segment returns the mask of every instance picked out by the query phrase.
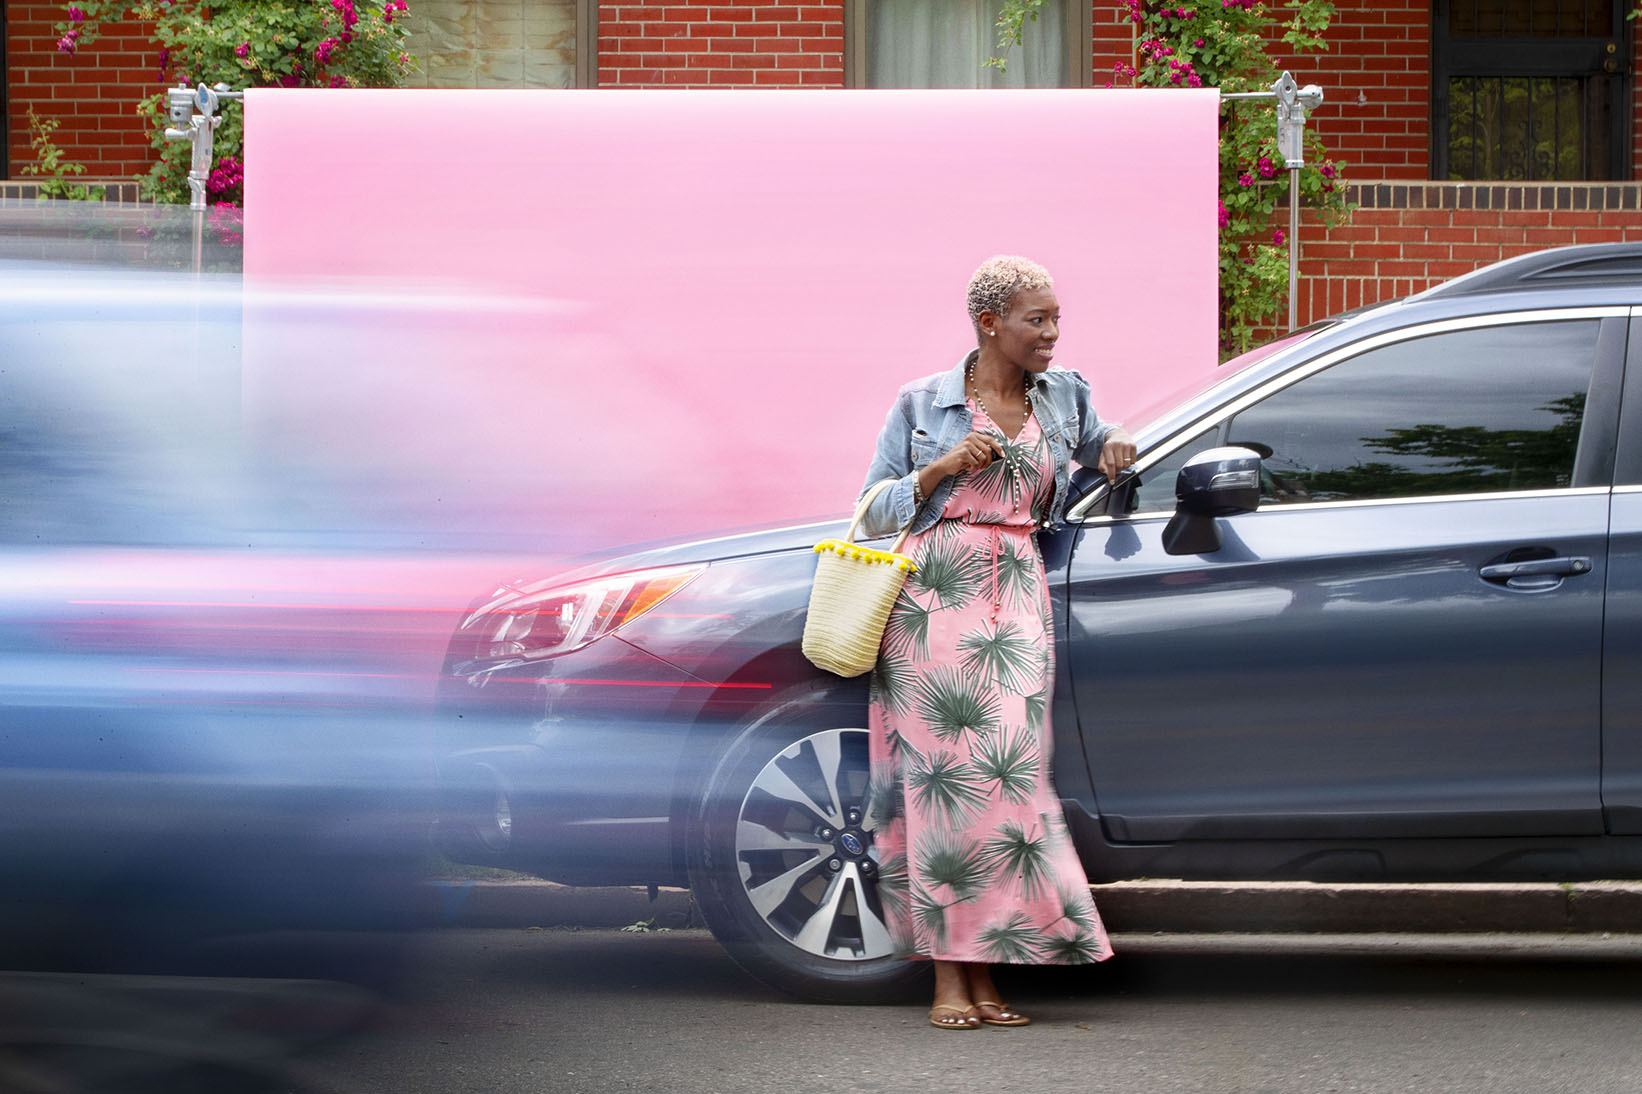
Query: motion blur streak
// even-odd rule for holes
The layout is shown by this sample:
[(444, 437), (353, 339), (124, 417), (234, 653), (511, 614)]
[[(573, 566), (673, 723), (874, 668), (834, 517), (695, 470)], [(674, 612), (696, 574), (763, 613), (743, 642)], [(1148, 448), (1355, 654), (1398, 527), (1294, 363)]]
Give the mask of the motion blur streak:
[[(270, 1090), (304, 1044), (348, 1028), (400, 980), (411, 927), (429, 922), (434, 733), (429, 714), (447, 643), (476, 597), (522, 575), (535, 579), (586, 548), (639, 532), (646, 516), (609, 497), (579, 502), (556, 471), (498, 461), (488, 410), (505, 392), (470, 383), (497, 362), (498, 340), (440, 333), (491, 328), (513, 344), (516, 367), (531, 367), (546, 328), (577, 310), (561, 301), (435, 288), (287, 284), (247, 297), (237, 277), (5, 259), (8, 246), (68, 226), (77, 246), (94, 236), (122, 263), (134, 218), (164, 220), (173, 210), (107, 211), (115, 223), (52, 209), (0, 212), (0, 795), (0, 971), (0, 996), (9, 1036), (123, 1044), (148, 1089), (183, 1089), (190, 1066), (213, 1060), (213, 1090), (238, 1090), (242, 1071)], [(418, 447), (416, 418), (374, 419), (368, 446), (348, 437), (356, 382), (385, 393), (376, 409), (433, 401), (460, 439), (435, 451)], [(58, 1052), (50, 1068), (0, 1050), (0, 1089), (20, 1075), (75, 1075), (76, 1051)], [(260, 372), (246, 372), (242, 317), (256, 312)], [(304, 385), (299, 408), (265, 370), (283, 361)]]

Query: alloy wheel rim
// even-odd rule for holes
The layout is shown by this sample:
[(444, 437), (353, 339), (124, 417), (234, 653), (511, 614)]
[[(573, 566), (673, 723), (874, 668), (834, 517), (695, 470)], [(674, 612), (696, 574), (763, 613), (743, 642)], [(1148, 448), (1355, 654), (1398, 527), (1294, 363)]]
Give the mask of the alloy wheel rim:
[(879, 821), (869, 805), (867, 730), (853, 727), (819, 731), (797, 740), (767, 762), (751, 783), (737, 814), (734, 856), (741, 885), (752, 908), (771, 929), (804, 952), (822, 958), (851, 962), (879, 959), (895, 952), (878, 895), (879, 866), (873, 837)]

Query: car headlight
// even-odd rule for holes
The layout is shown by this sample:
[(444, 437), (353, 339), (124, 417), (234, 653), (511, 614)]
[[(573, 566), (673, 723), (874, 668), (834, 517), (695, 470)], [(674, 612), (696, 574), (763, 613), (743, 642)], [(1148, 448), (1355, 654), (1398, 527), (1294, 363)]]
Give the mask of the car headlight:
[(583, 648), (652, 610), (706, 569), (706, 563), (644, 570), (606, 576), (492, 602), (467, 617), (461, 627), (475, 635), (474, 658), (483, 661), (531, 660), (562, 655)]

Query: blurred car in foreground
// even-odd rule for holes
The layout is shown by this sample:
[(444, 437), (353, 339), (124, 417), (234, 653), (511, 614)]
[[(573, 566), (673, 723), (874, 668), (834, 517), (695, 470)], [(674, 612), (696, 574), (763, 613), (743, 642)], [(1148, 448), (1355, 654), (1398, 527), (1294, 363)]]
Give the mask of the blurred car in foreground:
[[(1057, 605), (1054, 775), (1090, 878), (1500, 879), (1642, 877), (1642, 430), (1642, 340), (1633, 324), (1642, 302), (1642, 245), (1616, 244), (1532, 254), (1290, 336), (1131, 421), (1143, 455), (1114, 485), (1082, 472), (1068, 528), (1039, 537)], [(542, 579), (502, 584), (474, 603), (451, 641), (440, 689), (440, 844), (451, 856), (579, 884), (688, 884), (715, 934), (754, 975), (800, 994), (843, 1000), (872, 998), (919, 970), (893, 957), (875, 888), (874, 816), (867, 801), (866, 680), (837, 680), (809, 667), (798, 651), (816, 541), (840, 533), (831, 523), (648, 549)]]
[[(236, 942), (272, 932), (393, 929), (420, 921), (432, 770), (426, 715), (440, 649), (473, 575), (371, 530), (326, 519), (345, 505), (316, 497), (315, 477), (296, 472), (246, 426), (241, 350), (245, 299), (238, 277), (25, 262), (0, 264), (0, 652), (0, 864), (0, 968), (121, 972), (234, 969), (273, 975), (330, 974), (332, 967), (258, 960)], [(282, 298), (279, 321), (295, 345), (319, 320), (333, 328), (339, 293), (331, 290)]]

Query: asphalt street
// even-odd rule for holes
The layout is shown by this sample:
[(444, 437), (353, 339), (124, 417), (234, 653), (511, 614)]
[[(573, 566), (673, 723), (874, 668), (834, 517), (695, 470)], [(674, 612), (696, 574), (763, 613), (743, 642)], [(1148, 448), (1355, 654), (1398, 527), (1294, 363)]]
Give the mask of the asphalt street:
[(1417, 936), (1355, 937), (1344, 957), (1325, 935), (1285, 942), (1131, 938), (1115, 960), (1095, 968), (1016, 970), (999, 978), (1010, 1002), (1038, 1019), (1030, 1028), (948, 1032), (927, 1026), (922, 1005), (820, 1006), (797, 1002), (747, 979), (702, 930), (631, 933), (609, 930), (448, 928), (418, 937), (402, 997), (375, 1011), (363, 1031), (302, 1055), (300, 1071), (339, 1091), (448, 1092), (785, 1092), (999, 1090), (1026, 1092), (1279, 1092), (1424, 1091), (1634, 1093), (1642, 1084), (1642, 941), (1590, 938), (1576, 945), (1519, 937), (1456, 951)]

